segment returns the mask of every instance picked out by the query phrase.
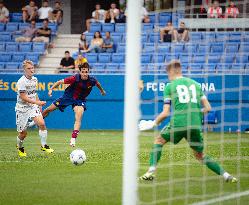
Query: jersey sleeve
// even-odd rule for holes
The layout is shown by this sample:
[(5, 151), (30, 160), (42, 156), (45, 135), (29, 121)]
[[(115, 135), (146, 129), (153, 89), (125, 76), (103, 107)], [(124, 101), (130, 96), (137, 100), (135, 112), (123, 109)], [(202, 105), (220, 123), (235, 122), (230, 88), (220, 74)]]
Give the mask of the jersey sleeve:
[(99, 84), (98, 80), (96, 78), (92, 78), (91, 80), (92, 84), (92, 86), (98, 86)]
[(170, 85), (172, 84), (168, 83), (165, 88), (164, 91), (164, 104), (171, 104), (171, 86)]
[(64, 79), (64, 84), (70, 84), (70, 85), (74, 83), (76, 81), (76, 77), (75, 76), (71, 76)]
[(26, 92), (26, 87), (24, 82), (22, 81), (18, 81), (17, 84), (17, 89), (18, 93)]

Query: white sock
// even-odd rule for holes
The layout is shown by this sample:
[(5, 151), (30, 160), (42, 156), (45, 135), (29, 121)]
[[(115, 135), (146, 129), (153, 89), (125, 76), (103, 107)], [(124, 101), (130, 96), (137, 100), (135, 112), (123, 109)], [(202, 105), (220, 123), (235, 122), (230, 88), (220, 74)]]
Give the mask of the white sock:
[(150, 166), (148, 172), (155, 172), (156, 171), (156, 167), (155, 166), (151, 166), (151, 168)]
[(223, 176), (225, 180), (231, 175), (227, 172), (225, 172), (223, 175)]
[(46, 145), (47, 135), (47, 130), (39, 130), (39, 135), (41, 140), (41, 144), (44, 148), (44, 145)]
[(19, 136), (17, 136), (17, 144), (18, 148), (22, 148), (23, 146), (23, 144), (24, 140), (19, 139)]

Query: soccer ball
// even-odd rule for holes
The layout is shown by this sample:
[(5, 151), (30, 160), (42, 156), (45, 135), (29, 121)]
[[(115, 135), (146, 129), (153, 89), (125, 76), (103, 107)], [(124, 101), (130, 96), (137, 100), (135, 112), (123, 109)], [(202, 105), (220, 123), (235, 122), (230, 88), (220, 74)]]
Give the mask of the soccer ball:
[(84, 164), (84, 163), (86, 160), (86, 155), (84, 151), (80, 149), (75, 149), (77, 150), (72, 151), (70, 155), (70, 160), (72, 163), (72, 164), (76, 165), (80, 165)]

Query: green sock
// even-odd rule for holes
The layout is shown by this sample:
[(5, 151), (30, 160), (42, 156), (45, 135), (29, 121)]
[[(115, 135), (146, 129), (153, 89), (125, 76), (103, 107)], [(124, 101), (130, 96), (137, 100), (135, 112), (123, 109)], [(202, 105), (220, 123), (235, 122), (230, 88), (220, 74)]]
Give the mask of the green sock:
[(205, 156), (203, 160), (203, 162), (208, 168), (214, 172), (219, 175), (223, 175), (225, 171), (224, 170), (219, 164), (220, 163), (215, 162), (211, 157), (207, 156)]
[(149, 162), (150, 166), (156, 166), (158, 161), (159, 161), (161, 157), (162, 149), (163, 145), (159, 144), (154, 144), (152, 150), (150, 154), (150, 160)]

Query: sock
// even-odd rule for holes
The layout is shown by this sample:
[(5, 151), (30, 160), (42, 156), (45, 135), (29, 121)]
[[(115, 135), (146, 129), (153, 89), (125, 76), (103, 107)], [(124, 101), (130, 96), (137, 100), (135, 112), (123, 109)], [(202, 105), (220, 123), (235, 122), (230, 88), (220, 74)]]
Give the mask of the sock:
[(17, 136), (17, 144), (18, 148), (22, 148), (23, 146), (23, 144), (24, 140), (19, 139), (19, 136)]
[(79, 134), (79, 130), (73, 130), (72, 134), (72, 138), (77, 138), (78, 134)]
[(150, 167), (154, 167), (155, 168), (157, 164), (161, 157), (162, 149), (163, 145), (159, 144), (154, 144), (152, 150), (150, 154), (150, 159), (149, 161)]
[(211, 157), (207, 156), (205, 156), (203, 160), (203, 162), (208, 168), (214, 172), (219, 175), (223, 175), (225, 172), (223, 168), (218, 164), (220, 163), (215, 162)]
[(227, 172), (224, 172), (223, 177), (225, 180), (231, 175)]
[(39, 135), (41, 140), (41, 144), (44, 148), (44, 145), (46, 145), (47, 135), (47, 130), (39, 130)]

